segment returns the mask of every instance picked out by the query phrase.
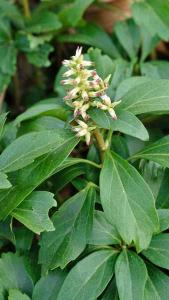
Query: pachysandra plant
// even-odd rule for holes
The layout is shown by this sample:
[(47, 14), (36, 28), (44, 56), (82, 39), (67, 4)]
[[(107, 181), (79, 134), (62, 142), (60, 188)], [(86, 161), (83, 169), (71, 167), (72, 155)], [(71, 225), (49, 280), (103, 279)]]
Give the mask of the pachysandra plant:
[[(117, 118), (114, 108), (120, 101), (112, 103), (110, 97), (106, 93), (111, 75), (103, 80), (97, 73), (95, 69), (88, 69), (88, 67), (93, 67), (94, 63), (88, 60), (84, 60), (82, 52), (82, 48), (78, 47), (74, 56), (72, 56), (71, 60), (64, 60), (63, 65), (69, 69), (62, 76), (69, 79), (62, 80), (62, 84), (65, 85), (72, 86), (72, 89), (69, 88), (67, 94), (64, 98), (66, 103), (74, 109), (74, 117), (79, 126), (75, 126), (71, 129), (76, 132), (78, 137), (85, 136), (86, 144), (89, 145), (92, 132), (97, 127), (90, 120), (90, 118), (87, 112), (91, 107), (96, 107), (109, 113), (113, 119)], [(81, 116), (82, 120), (79, 119)]]
[[(63, 76), (62, 84), (67, 90), (62, 104), (52, 101), (42, 101), (18, 116), (12, 124), (18, 135), (11, 137), (10, 127), (5, 127), (7, 114), (0, 114), (0, 132), (3, 143), (10, 138), (10, 143), (5, 147), (0, 156), (0, 242), (3, 248), (9, 243), (16, 252), (3, 253), (0, 259), (0, 298), (12, 300), (87, 300), (102, 300), (109, 299), (132, 300), (169, 299), (169, 233), (169, 203), (168, 198), (169, 136), (167, 135), (145, 145), (149, 137), (148, 131), (137, 116), (146, 112), (156, 114), (169, 112), (169, 80), (136, 80), (136, 85), (131, 84), (123, 89), (123, 85), (117, 91), (113, 102), (109, 94), (108, 88), (111, 80), (110, 75), (101, 78), (94, 63), (88, 59), (90, 50), (84, 59), (82, 48), (78, 47), (74, 56), (69, 60), (65, 60), (63, 64), (67, 69)], [(136, 144), (140, 140), (143, 146), (129, 153), (127, 136), (131, 136)], [(67, 200), (60, 191), (68, 186), (69, 195)], [(158, 189), (153, 187), (152, 178), (158, 179)]]

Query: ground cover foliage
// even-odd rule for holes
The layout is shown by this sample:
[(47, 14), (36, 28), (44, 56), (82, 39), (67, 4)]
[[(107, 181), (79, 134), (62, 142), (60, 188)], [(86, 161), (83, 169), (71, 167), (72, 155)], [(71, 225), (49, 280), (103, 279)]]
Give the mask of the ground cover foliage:
[(169, 129), (169, 53), (168, 49), (169, 33), (169, 2), (154, 0), (130, 1), (130, 17), (115, 22), (111, 32), (107, 33), (100, 21), (92, 22), (88, 17), (90, 11), (94, 8), (122, 13), (117, 4), (110, 1), (79, 0), (71, 1), (44, 0), (40, 1), (14, 1), (0, 0), (0, 100), (1, 104), (0, 125), (0, 274), (0, 300), (165, 300), (169, 299)]

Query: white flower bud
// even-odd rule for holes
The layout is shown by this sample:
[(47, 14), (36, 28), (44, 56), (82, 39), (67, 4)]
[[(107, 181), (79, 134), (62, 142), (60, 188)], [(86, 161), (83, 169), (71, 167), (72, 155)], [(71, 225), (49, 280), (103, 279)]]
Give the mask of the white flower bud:
[(81, 96), (82, 94), (82, 99), (85, 101), (89, 99), (88, 93), (84, 90), (83, 89)]
[(117, 118), (116, 114), (113, 108), (109, 108), (108, 111), (111, 116), (115, 121)]
[(76, 73), (75, 70), (71, 69), (67, 71), (61, 76), (65, 77), (69, 77), (75, 74)]

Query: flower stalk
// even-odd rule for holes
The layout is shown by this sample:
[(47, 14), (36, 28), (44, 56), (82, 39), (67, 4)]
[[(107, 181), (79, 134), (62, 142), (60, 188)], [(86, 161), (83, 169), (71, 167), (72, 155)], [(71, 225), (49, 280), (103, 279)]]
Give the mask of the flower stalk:
[(91, 138), (92, 134), (93, 134), (97, 142), (99, 149), (101, 160), (103, 160), (103, 154), (107, 147), (101, 134), (99, 130), (93, 122), (88, 114), (88, 110), (93, 107), (100, 109), (109, 113), (113, 120), (116, 120), (117, 118), (114, 108), (121, 102), (112, 102), (110, 98), (106, 93), (111, 75), (104, 79), (104, 80), (99, 76), (94, 68), (94, 63), (90, 61), (84, 59), (82, 52), (82, 48), (78, 47), (74, 56), (72, 56), (70, 60), (64, 60), (63, 64), (68, 70), (62, 76), (66, 78), (60, 82), (67, 88), (67, 93), (64, 99), (67, 105), (73, 109), (73, 113), (77, 126), (73, 126), (71, 130), (75, 131), (78, 137), (84, 137), (87, 145), (89, 145)]

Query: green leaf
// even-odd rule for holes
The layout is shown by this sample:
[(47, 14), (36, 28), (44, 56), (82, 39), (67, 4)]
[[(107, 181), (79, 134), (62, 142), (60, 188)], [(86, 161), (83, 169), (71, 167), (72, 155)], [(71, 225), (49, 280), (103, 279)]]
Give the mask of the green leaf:
[(11, 38), (10, 34), (10, 30), (5, 22), (4, 24), (0, 18), (0, 91), (3, 91), (8, 84), (9, 84), (11, 76), (14, 75), (16, 68), (17, 50), (15, 46), (14, 42)]
[(148, 249), (143, 251), (143, 255), (156, 265), (161, 267), (164, 268), (169, 269), (169, 234), (165, 233), (161, 233), (163, 234), (156, 235), (153, 237), (149, 246)]
[(62, 26), (62, 25), (57, 16), (58, 15), (54, 13), (49, 11), (43, 11), (45, 10), (36, 12), (33, 14), (31, 19), (27, 25), (27, 28), (26, 28), (29, 32), (37, 34), (42, 33), (47, 33), (51, 31), (55, 31), (59, 30)]
[(148, 80), (148, 82), (146, 83), (140, 83), (140, 85), (137, 85), (137, 88), (135, 87), (131, 89), (122, 97), (121, 102), (118, 106), (118, 109), (124, 109), (129, 111), (136, 115), (138, 114), (152, 112), (168, 112), (169, 110), (169, 80), (155, 80), (151, 79), (153, 80)]
[(115, 278), (113, 278), (113, 279), (109, 284), (101, 297), (101, 298), (98, 299), (102, 300), (119, 300), (119, 299), (116, 283)]
[(159, 218), (160, 226), (160, 231), (164, 231), (168, 229), (169, 227), (169, 209), (159, 209), (158, 210), (157, 209)]
[(51, 102), (53, 100), (53, 103), (48, 103), (44, 101), (41, 102), (35, 105), (34, 105), (28, 109), (23, 113), (18, 116), (15, 120), (15, 125), (19, 125), (21, 122), (26, 121), (30, 119), (32, 119), (43, 114), (49, 114), (54, 111), (55, 112), (55, 116), (62, 119), (66, 119), (66, 117), (67, 115), (63, 106), (57, 103), (57, 97), (56, 99), (50, 99)]
[(32, 64), (38, 67), (48, 67), (52, 64), (51, 63), (49, 59), (49, 54), (54, 51), (54, 50), (53, 46), (47, 43), (46, 43), (42, 45), (41, 45), (36, 49), (26, 53), (27, 58), (30, 64)]
[(121, 97), (122, 99), (124, 95), (128, 93), (128, 91), (130, 91), (133, 87), (133, 90), (139, 85), (143, 83), (147, 83), (148, 85), (149, 79), (150, 81), (152, 80), (148, 78), (144, 76), (132, 76), (130, 77), (125, 79), (118, 85), (115, 96), (116, 99), (121, 100)]
[(155, 202), (151, 191), (146, 183), (134, 167), (114, 153), (106, 152), (105, 158), (102, 169), (100, 179), (101, 202), (107, 218), (117, 229), (120, 235), (125, 242), (129, 244), (133, 241), (138, 251), (147, 248), (150, 242), (153, 232), (158, 231), (158, 220), (157, 213), (155, 209)]
[(169, 20), (168, 16), (169, 4), (167, 0), (163, 0), (162, 6), (161, 3), (160, 4), (158, 0), (148, 0), (138, 3), (134, 3), (132, 7), (132, 13), (135, 21), (141, 26), (145, 26), (148, 31), (153, 35), (157, 34), (159, 36), (164, 40), (167, 41), (169, 40)]
[(167, 61), (158, 60), (156, 61), (146, 62), (141, 64), (141, 73), (145, 76), (150, 77), (148, 78), (161, 79), (169, 79), (169, 62)]
[(88, 243), (94, 245), (105, 245), (120, 244), (121, 242), (121, 241), (116, 229), (109, 223), (105, 217), (105, 216), (104, 212), (99, 211), (95, 211), (93, 223), (93, 227), (91, 233), (91, 234), (88, 240)]
[(76, 26), (82, 17), (85, 11), (88, 7), (89, 6), (95, 1), (93, 0), (75, 0), (74, 2), (69, 5), (68, 5), (60, 12), (59, 16), (61, 21), (63, 22), (64, 26)]
[(78, 139), (71, 133), (65, 132), (59, 129), (58, 136), (60, 142), (55, 150), (45, 155), (41, 158), (37, 159), (35, 162), (28, 166), (15, 173), (13, 173), (10, 180), (13, 185), (14, 186), (7, 191), (0, 192), (0, 219), (6, 218), (33, 190), (48, 178), (58, 171), (63, 162), (74, 148), (78, 142)]
[(93, 212), (95, 200), (95, 191), (89, 184), (85, 189), (80, 192), (76, 194), (64, 203), (61, 207), (58, 212), (53, 215), (52, 219), (55, 229), (55, 231), (51, 233), (45, 233), (42, 235), (42, 239), (40, 243), (41, 246), (39, 256), (39, 261), (42, 265), (43, 269), (45, 273), (48, 269), (53, 269), (57, 267), (63, 268), (71, 261), (76, 259), (79, 255), (85, 248), (87, 243), (87, 239), (92, 227), (93, 219)]
[(135, 253), (131, 251), (129, 251), (123, 250), (119, 256), (118, 257), (115, 266), (115, 270), (116, 282), (120, 299), (121, 300), (128, 300), (135, 299), (142, 300), (143, 298), (145, 285), (148, 277), (147, 270), (143, 260)]
[[(55, 150), (59, 145), (63, 143), (65, 139), (64, 135), (65, 131), (64, 129), (56, 129), (56, 130), (36, 132), (29, 133), (22, 136), (18, 138), (13, 142), (4, 150), (0, 156), (0, 170), (7, 172), (15, 171), (24, 167), (30, 164), (38, 157), (44, 154)], [(63, 135), (60, 135), (62, 131)]]
[[(55, 190), (58, 191), (59, 191), (66, 185), (74, 179), (79, 176), (83, 174), (85, 174), (86, 169), (84, 165), (85, 164), (76, 164), (64, 169), (59, 172), (54, 176), (55, 186)], [(90, 165), (90, 169), (91, 171), (91, 167)]]
[(0, 285), (3, 289), (3, 292), (8, 292), (9, 289), (19, 289), (20, 291), (29, 295), (31, 295), (33, 288), (33, 283), (27, 270), (28, 265), (24, 259), (24, 257), (9, 252), (5, 254), (2, 254), (2, 256), (0, 260)]
[(113, 120), (111, 116), (107, 113), (101, 110), (95, 108), (95, 109), (90, 110), (89, 114), (94, 121), (99, 127), (107, 129), (110, 129), (114, 131), (119, 131), (126, 134), (136, 137), (144, 141), (148, 140), (149, 139), (149, 135), (146, 129), (140, 120), (131, 113), (127, 111), (123, 111), (117, 112), (117, 120)]
[(1, 172), (0, 173), (0, 189), (8, 189), (12, 186), (8, 179), (6, 178), (8, 178), (6, 174)]
[(0, 70), (5, 74), (12, 75), (15, 73), (16, 67), (16, 57), (17, 51), (14, 45), (13, 41), (4, 41), (4, 43), (3, 44), (0, 40)]
[(91, 61), (94, 62), (94, 65), (96, 69), (99, 76), (105, 79), (106, 77), (114, 72), (115, 66), (114, 61), (107, 55), (103, 55), (100, 49), (90, 48), (89, 49), (87, 53), (88, 53)]
[(112, 150), (122, 157), (122, 158), (127, 159), (129, 156), (129, 150), (126, 139), (125, 137), (118, 135), (114, 135), (112, 140), (111, 143), (111, 150)]
[(158, 291), (157, 291), (155, 286), (153, 284), (150, 278), (148, 277), (145, 287), (144, 294), (144, 300), (160, 300), (162, 299), (158, 293)]
[(22, 15), (19, 11), (19, 10), (15, 4), (11, 1), (1, 0), (0, 3), (0, 17), (11, 21), (18, 26), (22, 27), (24, 24)]
[(49, 218), (48, 213), (49, 209), (52, 207), (56, 206), (56, 202), (53, 197), (54, 195), (51, 193), (43, 191), (35, 191), (30, 195), (12, 212), (12, 216), (31, 230), (36, 233), (39, 234), (44, 231), (51, 231), (55, 230), (53, 224)]
[(141, 40), (140, 37), (140, 33), (138, 28), (134, 21), (130, 19), (131, 20), (126, 21), (122, 21), (115, 23), (114, 30), (115, 33), (122, 46), (125, 50), (130, 58), (131, 59), (135, 58), (140, 45)]
[(0, 137), (1, 139), (4, 130), (4, 126), (6, 121), (7, 115), (7, 113), (2, 113), (0, 116)]
[(33, 291), (32, 300), (56, 300), (57, 297), (61, 287), (64, 281), (67, 274), (66, 271), (62, 271), (58, 269), (57, 270), (50, 272), (49, 273), (47, 276), (43, 277), (37, 282)]
[(63, 35), (59, 37), (59, 41), (64, 42), (70, 42), (86, 44), (101, 49), (106, 54), (113, 58), (117, 58), (121, 57), (121, 56), (116, 47), (109, 36), (102, 28), (97, 25), (91, 24), (86, 24), (84, 28), (80, 28), (82, 29), (77, 33), (69, 35)]
[[(141, 35), (142, 44), (141, 51), (141, 62), (145, 61), (145, 60), (150, 53), (154, 50), (158, 43), (159, 43), (160, 39), (157, 35), (153, 35), (153, 37), (151, 34), (146, 28), (144, 25), (140, 27)], [(142, 68), (141, 69), (142, 71)]]
[(152, 265), (148, 264), (147, 267), (149, 276), (145, 289), (144, 300), (166, 300), (169, 294), (169, 277), (165, 274), (159, 270), (159, 269)]
[(141, 158), (150, 160), (160, 164), (161, 165), (165, 167), (169, 167), (169, 135), (168, 135), (164, 137), (151, 144), (139, 152), (133, 155), (132, 158), (136, 159)]
[(117, 252), (110, 250), (103, 250), (97, 251), (91, 254), (76, 264), (74, 268), (70, 271), (64, 282), (60, 292), (58, 296), (57, 300), (75, 300), (79, 299), (84, 300), (88, 299), (89, 300), (94, 300), (100, 295), (107, 285), (113, 275), (114, 271), (114, 265), (116, 257)]
[(30, 299), (27, 295), (20, 292), (19, 290), (15, 289), (10, 289), (9, 292), (8, 300), (30, 300)]
[(168, 167), (165, 171), (164, 175), (159, 191), (157, 198), (156, 203), (157, 208), (169, 208), (169, 183), (168, 185), (169, 179), (169, 171)]
[(27, 253), (27, 251), (31, 251), (30, 250), (34, 236), (33, 232), (29, 230), (25, 227), (20, 227), (22, 226), (13, 228), (13, 231), (15, 236), (15, 240), (14, 242), (16, 251), (20, 253)]

